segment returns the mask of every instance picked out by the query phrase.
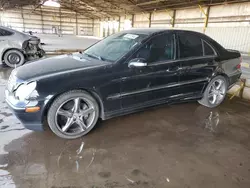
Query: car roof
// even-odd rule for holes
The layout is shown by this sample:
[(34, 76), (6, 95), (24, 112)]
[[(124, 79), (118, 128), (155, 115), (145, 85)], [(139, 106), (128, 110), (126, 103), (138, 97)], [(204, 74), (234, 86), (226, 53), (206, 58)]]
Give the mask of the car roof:
[(132, 28), (132, 29), (121, 31), (127, 33), (140, 34), (144, 34), (149, 35), (155, 33), (156, 33), (164, 31), (168, 31), (166, 29), (162, 29), (150, 28)]
[(184, 32), (198, 34), (203, 34), (195, 31), (186, 30), (176, 29), (157, 28), (133, 28), (129, 30), (125, 30), (121, 32), (135, 34), (143, 34), (150, 35), (156, 33), (166, 32), (169, 31), (180, 32)]
[(16, 32), (16, 30), (3, 26), (0, 26), (0, 29), (4, 29), (8, 31)]
[[(14, 29), (3, 26), (0, 26), (0, 29), (3, 29), (8, 31), (19, 35), (31, 37), (27, 34), (22, 32), (21, 32), (17, 30), (14, 30)], [(32, 37), (34, 37), (33, 35)]]
[(136, 29), (125, 30), (121, 32), (125, 33), (138, 34), (152, 35), (160, 33), (162, 33), (166, 32), (171, 31), (179, 33), (186, 33), (186, 34), (190, 33), (196, 35), (196, 36), (206, 40), (207, 41), (215, 47), (219, 52), (222, 52), (226, 50), (218, 43), (214, 40), (208, 36), (202, 33), (195, 31), (188, 30), (176, 29), (157, 28), (134, 28)]

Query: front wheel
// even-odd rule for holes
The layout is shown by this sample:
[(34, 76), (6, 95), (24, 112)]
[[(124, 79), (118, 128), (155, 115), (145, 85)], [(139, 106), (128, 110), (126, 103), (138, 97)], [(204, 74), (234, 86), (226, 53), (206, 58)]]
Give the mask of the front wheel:
[(83, 136), (90, 132), (97, 122), (99, 115), (99, 107), (95, 99), (85, 91), (70, 91), (63, 94), (56, 99), (52, 104), (48, 112), (47, 118), (50, 129), (58, 136), (62, 138), (71, 139), (75, 139)]
[(198, 102), (203, 105), (207, 107), (212, 108), (219, 106), (223, 101), (226, 95), (226, 94), (228, 87), (228, 83), (225, 77), (221, 76), (217, 76), (211, 80), (206, 89), (204, 93), (203, 98), (199, 101)]

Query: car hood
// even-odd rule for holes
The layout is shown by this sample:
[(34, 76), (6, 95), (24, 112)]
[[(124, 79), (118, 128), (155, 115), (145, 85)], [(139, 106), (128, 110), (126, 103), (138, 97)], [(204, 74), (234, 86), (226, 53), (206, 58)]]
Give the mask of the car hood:
[(43, 59), (27, 64), (16, 69), (16, 77), (24, 81), (33, 80), (37, 79), (56, 75), (61, 74), (66, 74), (71, 72), (85, 70), (102, 66), (104, 66), (108, 63), (102, 61), (90, 58), (87, 57), (79, 53), (73, 53), (75, 54), (62, 55), (49, 58)]

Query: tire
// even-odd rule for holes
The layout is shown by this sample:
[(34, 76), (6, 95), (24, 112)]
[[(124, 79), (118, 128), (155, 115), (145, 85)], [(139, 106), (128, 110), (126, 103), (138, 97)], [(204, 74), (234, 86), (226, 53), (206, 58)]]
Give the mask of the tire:
[[(202, 99), (198, 101), (200, 104), (205, 106), (209, 108), (214, 108), (218, 106), (224, 101), (228, 87), (228, 82), (226, 78), (220, 75), (212, 79), (206, 88)], [(216, 88), (216, 83), (220, 83), (221, 81), (224, 85), (223, 88), (225, 89), (217, 89), (219, 86), (218, 84)], [(214, 103), (214, 101), (215, 95), (217, 95), (218, 99), (216, 101), (216, 98)], [(214, 87), (215, 89), (213, 89)], [(215, 94), (213, 94), (214, 92)]]
[(3, 57), (4, 63), (6, 65), (12, 68), (15, 68), (20, 66), (24, 64), (25, 60), (24, 54), (18, 50), (16, 50), (12, 49), (14, 50), (9, 50), (6, 52), (5, 53)]
[[(57, 98), (55, 100), (49, 108), (47, 118), (48, 124), (51, 130), (58, 136), (65, 139), (75, 139), (83, 136), (89, 133), (93, 129), (97, 122), (99, 117), (99, 108), (98, 104), (94, 98), (88, 93), (84, 91), (78, 90), (74, 90), (68, 92), (61, 95)], [(72, 124), (67, 130), (65, 128), (68, 122), (71, 122)], [(86, 115), (83, 114), (88, 110), (94, 111)], [(67, 115), (65, 117), (65, 110)], [(78, 124), (80, 120), (81, 124)], [(84, 126), (81, 126), (82, 122)], [(80, 109), (78, 110), (75, 112), (76, 109)], [(80, 106), (76, 108), (75, 106)], [(79, 102), (75, 101), (79, 100)], [(83, 109), (85, 106), (85, 110)]]

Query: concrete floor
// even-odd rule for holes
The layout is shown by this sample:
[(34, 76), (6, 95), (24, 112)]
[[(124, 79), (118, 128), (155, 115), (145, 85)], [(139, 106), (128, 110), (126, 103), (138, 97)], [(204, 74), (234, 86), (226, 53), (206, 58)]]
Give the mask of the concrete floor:
[(158, 188), (174, 187), (191, 188), (234, 188), (238, 187), (245, 188), (250, 188), (250, 104), (233, 99), (230, 103), (227, 99), (218, 109), (208, 109), (196, 103), (180, 104), (155, 108), (143, 112), (116, 118), (99, 123), (93, 131), (85, 137), (75, 140), (64, 140), (55, 136), (48, 130), (44, 132), (34, 132), (24, 129), (17, 119), (13, 116), (4, 101), (3, 92), (10, 69), (0, 69), (0, 187), (40, 188), (65, 187), (90, 188)]

